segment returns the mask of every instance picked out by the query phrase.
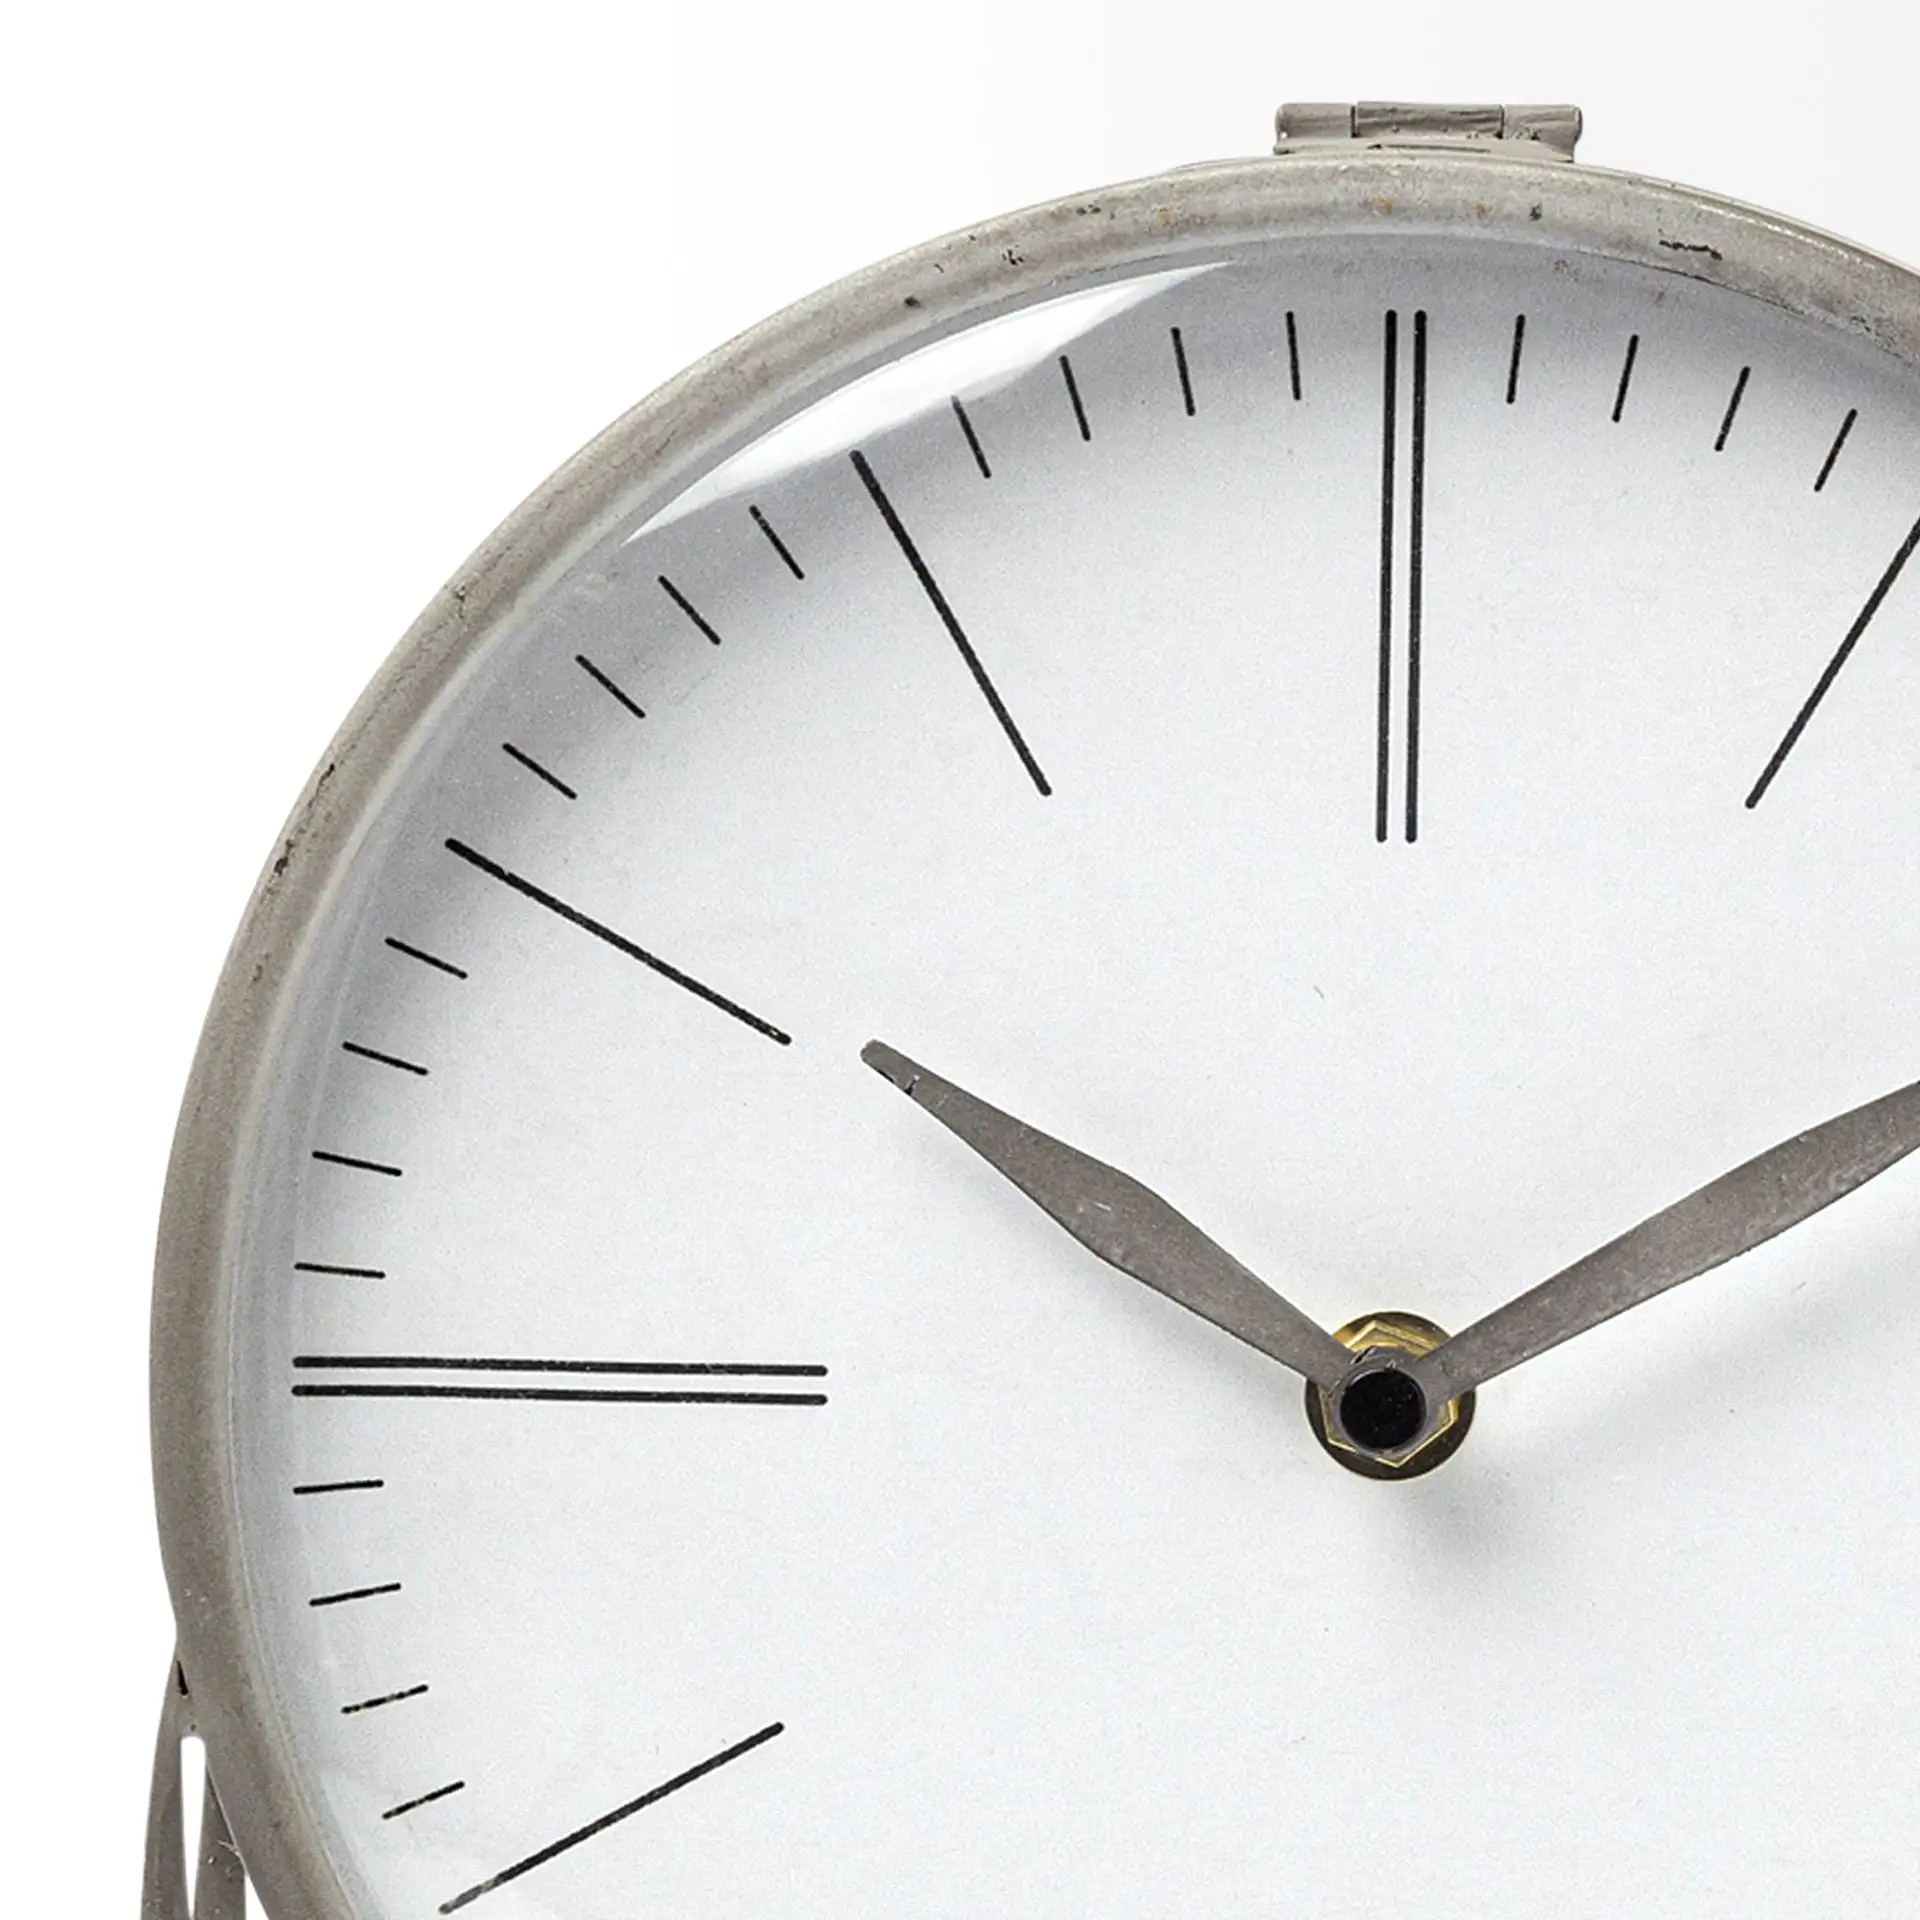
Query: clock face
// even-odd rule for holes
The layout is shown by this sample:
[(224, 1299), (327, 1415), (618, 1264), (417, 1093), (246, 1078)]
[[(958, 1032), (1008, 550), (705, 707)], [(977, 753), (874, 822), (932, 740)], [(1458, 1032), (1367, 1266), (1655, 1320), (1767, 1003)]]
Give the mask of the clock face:
[(1444, 1468), (1396, 1485), (1344, 1472), (1309, 1430), (1296, 1376), (1098, 1260), (859, 1057), (875, 1038), (1151, 1186), (1324, 1326), (1400, 1309), (1456, 1330), (1708, 1178), (1920, 1072), (1912, 823), (1920, 796), (1920, 588), (1902, 575), (1920, 509), (1920, 381), (1867, 340), (1688, 278), (1527, 241), (1378, 235), (1258, 244), (1083, 286), (933, 340), (750, 436), (679, 497), (570, 549), (475, 653), (388, 777), (307, 932), (245, 1137), (229, 1385), (238, 1540), (258, 1657), (300, 1797), (355, 1915), (619, 1920), (641, 1911), (750, 1916), (1383, 1913), (1440, 1884), (1460, 1912), (1535, 1914), (1544, 1887), (1648, 1915), (1885, 1908), (1914, 1884), (1912, 1542), (1920, 1508), (1920, 1406), (1886, 1358), (1915, 1332), (1920, 1165), (1907, 1163), (1760, 1250), (1500, 1378)]

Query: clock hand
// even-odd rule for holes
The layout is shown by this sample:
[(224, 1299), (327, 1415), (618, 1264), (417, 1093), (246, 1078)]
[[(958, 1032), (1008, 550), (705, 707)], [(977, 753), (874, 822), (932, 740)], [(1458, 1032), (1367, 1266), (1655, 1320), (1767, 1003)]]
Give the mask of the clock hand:
[(1920, 1146), (1920, 1082), (1916, 1082), (1796, 1135), (1692, 1193), (1463, 1330), (1405, 1368), (1433, 1406), (1457, 1396), (1615, 1315), (1769, 1240), (1885, 1171)]
[(959, 1137), (1098, 1257), (1329, 1390), (1344, 1378), (1353, 1355), (1141, 1183), (1001, 1112), (876, 1040), (862, 1049), (861, 1059)]

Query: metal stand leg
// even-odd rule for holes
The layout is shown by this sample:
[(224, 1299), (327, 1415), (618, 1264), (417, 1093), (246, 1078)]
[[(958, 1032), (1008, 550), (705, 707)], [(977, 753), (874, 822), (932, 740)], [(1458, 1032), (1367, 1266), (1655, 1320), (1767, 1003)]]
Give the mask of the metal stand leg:
[(207, 1770), (196, 1868), (190, 1892), (185, 1858), (181, 1746), (194, 1731), (191, 1699), (183, 1672), (177, 1661), (170, 1666), (159, 1728), (149, 1805), (141, 1920), (245, 1920), (245, 1873), (215, 1791), (211, 1768)]

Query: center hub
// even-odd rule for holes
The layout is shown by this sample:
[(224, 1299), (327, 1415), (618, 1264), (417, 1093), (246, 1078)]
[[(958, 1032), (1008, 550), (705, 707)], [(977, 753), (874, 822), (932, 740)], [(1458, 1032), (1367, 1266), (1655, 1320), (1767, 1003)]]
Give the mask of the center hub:
[[(1431, 1351), (1447, 1338), (1443, 1329), (1422, 1317), (1399, 1311), (1366, 1315), (1336, 1330), (1334, 1337), (1360, 1357), (1356, 1370), (1331, 1393), (1310, 1383), (1306, 1390), (1306, 1412), (1315, 1436), (1334, 1459), (1354, 1473), (1378, 1479), (1408, 1479), (1429, 1472), (1452, 1456), (1464, 1439), (1473, 1419), (1474, 1396), (1471, 1391), (1443, 1404), (1430, 1421), (1427, 1400), (1418, 1383), (1393, 1360), (1394, 1354), (1419, 1355)], [(1403, 1457), (1394, 1457), (1425, 1431), (1427, 1437)]]
[(1404, 1447), (1418, 1435), (1426, 1422), (1426, 1398), (1414, 1380), (1394, 1366), (1359, 1375), (1338, 1397), (1339, 1423), (1347, 1435), (1368, 1449), (1386, 1452)]

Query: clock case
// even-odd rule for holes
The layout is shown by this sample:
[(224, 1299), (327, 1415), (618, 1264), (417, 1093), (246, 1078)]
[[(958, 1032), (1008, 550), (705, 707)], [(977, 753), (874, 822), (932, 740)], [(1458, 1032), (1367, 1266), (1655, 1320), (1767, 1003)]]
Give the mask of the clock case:
[[(720, 348), (635, 406), (551, 476), (480, 546), (408, 631), (347, 718), (297, 803), (245, 913), (212, 1001), (178, 1121), (160, 1219), (151, 1333), (151, 1433), (160, 1539), (178, 1635), (167, 1679), (149, 1814), (142, 1920), (242, 1920), (247, 1876), (273, 1920), (364, 1920), (322, 1841), (253, 1627), (237, 1522), (231, 1337), (247, 1167), (278, 1039), (298, 990), (304, 945), (392, 780), (462, 680), (524, 607), (615, 526), (645, 518), (756, 436), (877, 366), (1001, 312), (1123, 276), (1230, 255), (1245, 244), (1291, 238), (1477, 236), (1656, 269), (1730, 290), (1870, 341), (1900, 361), (1920, 365), (1920, 276), (1857, 246), (1767, 212), (1670, 183), (1570, 164), (1580, 117), (1571, 109), (1359, 107), (1283, 108), (1274, 156), (1197, 165), (1000, 216), (900, 254), (804, 299)], [(208, 1763), (195, 1892), (190, 1892), (182, 1833), (181, 1743), (201, 1739)]]

